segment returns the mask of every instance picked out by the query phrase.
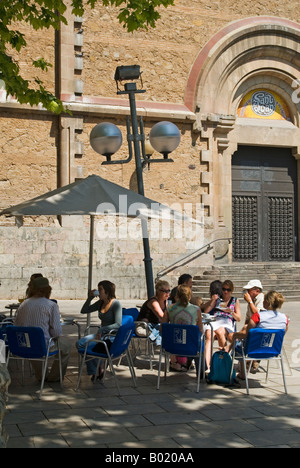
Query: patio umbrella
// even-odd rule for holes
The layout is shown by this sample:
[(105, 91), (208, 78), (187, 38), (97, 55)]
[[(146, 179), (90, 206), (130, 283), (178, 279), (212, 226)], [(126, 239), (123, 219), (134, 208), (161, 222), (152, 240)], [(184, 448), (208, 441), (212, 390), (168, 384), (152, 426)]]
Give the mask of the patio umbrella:
[[(89, 262), (88, 289), (91, 289), (92, 281), (93, 252), (94, 238), (94, 219), (96, 215), (103, 215), (124, 216), (133, 218), (140, 217), (142, 221), (143, 237), (148, 234), (145, 219), (150, 218), (167, 219), (175, 221), (187, 221), (199, 224), (197, 221), (177, 211), (173, 210), (166, 206), (132, 191), (104, 179), (96, 175), (92, 175), (84, 179), (82, 179), (71, 184), (57, 189), (44, 194), (25, 202), (3, 210), (0, 215), (15, 216), (21, 226), (23, 216), (57, 215), (89, 215), (91, 219), (90, 228), (90, 247)], [(147, 286), (149, 282), (153, 284), (153, 278), (150, 254), (145, 252), (145, 263)]]

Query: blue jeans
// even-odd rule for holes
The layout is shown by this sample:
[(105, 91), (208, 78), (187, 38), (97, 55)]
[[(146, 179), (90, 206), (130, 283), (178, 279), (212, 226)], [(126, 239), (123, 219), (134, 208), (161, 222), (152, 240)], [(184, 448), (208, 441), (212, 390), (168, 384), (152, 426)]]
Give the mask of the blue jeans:
[[(86, 362), (87, 371), (88, 375), (96, 375), (98, 360), (99, 359), (92, 359)], [(77, 341), (76, 345), (77, 349), (84, 349), (88, 341), (95, 339), (96, 335), (97, 334), (92, 334), (90, 335), (84, 336), (84, 337)]]

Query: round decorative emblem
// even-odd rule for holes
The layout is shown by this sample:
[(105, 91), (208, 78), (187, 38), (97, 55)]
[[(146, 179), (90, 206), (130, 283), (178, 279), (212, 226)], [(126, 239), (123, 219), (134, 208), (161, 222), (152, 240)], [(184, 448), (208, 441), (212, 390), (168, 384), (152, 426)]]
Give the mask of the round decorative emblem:
[(254, 113), (259, 116), (266, 117), (270, 116), (275, 112), (276, 108), (276, 100), (274, 96), (270, 93), (266, 91), (257, 91), (252, 95), (251, 100), (251, 106)]

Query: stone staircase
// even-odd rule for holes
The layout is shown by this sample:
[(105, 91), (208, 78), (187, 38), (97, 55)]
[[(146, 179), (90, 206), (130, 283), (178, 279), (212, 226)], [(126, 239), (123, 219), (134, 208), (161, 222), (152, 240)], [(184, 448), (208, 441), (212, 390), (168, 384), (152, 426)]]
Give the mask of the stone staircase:
[(193, 277), (193, 292), (196, 296), (200, 296), (205, 300), (209, 298), (209, 286), (212, 281), (218, 279), (222, 281), (229, 279), (234, 283), (234, 295), (239, 298), (243, 298), (243, 287), (250, 279), (259, 279), (262, 283), (265, 292), (272, 289), (281, 292), (285, 297), (287, 301), (300, 301), (300, 263), (233, 263), (235, 264), (217, 265), (206, 271), (201, 275)]

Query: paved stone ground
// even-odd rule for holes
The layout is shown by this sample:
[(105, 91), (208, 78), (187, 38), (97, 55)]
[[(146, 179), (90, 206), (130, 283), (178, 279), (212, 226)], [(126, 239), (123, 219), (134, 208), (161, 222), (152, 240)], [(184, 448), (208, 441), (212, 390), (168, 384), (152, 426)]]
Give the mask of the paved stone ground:
[[(286, 369), (289, 395), (284, 394), (280, 370), (276, 362), (272, 363), (270, 378), (267, 385), (262, 371), (254, 375), (250, 374), (250, 396), (246, 395), (244, 384), (239, 388), (232, 389), (201, 383), (200, 394), (196, 394), (196, 375), (194, 370), (186, 374), (169, 374), (166, 381), (162, 380), (160, 391), (156, 390), (157, 370), (157, 358), (153, 371), (149, 371), (149, 364), (143, 356), (136, 359), (137, 389), (133, 387), (125, 359), (117, 370), (121, 391), (119, 397), (112, 377), (109, 371), (104, 383), (92, 384), (88, 376), (84, 375), (79, 392), (75, 392), (78, 374), (78, 361), (75, 347), (62, 391), (58, 383), (51, 385), (46, 384), (42, 401), (37, 398), (39, 386), (27, 369), (25, 387), (21, 385), (20, 370), (11, 362), (10, 371), (12, 380), (7, 414), (4, 423), (10, 438), (7, 448), (133, 448), (174, 449), (208, 447), (248, 448), (259, 447), (300, 447), (300, 322), (300, 303), (285, 304), (284, 310), (291, 319), (290, 329), (285, 342), (285, 348), (292, 370)], [(79, 317), (84, 330), (85, 319), (79, 315), (82, 301), (59, 301), (62, 317)], [(77, 327), (65, 325), (64, 332), (75, 345), (77, 337)], [(0, 311), (4, 310), (5, 301), (0, 301)], [(122, 301), (125, 306), (135, 305), (128, 301)]]

